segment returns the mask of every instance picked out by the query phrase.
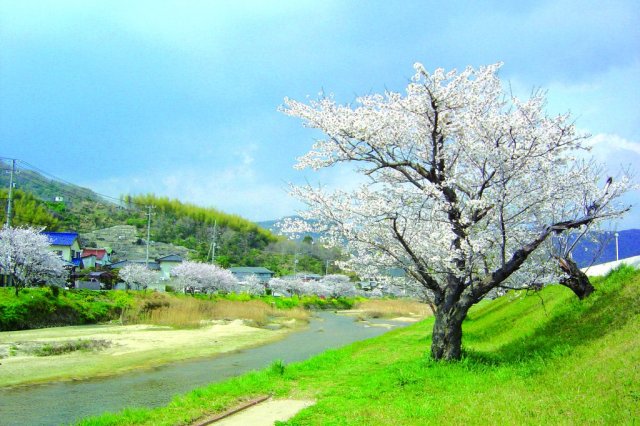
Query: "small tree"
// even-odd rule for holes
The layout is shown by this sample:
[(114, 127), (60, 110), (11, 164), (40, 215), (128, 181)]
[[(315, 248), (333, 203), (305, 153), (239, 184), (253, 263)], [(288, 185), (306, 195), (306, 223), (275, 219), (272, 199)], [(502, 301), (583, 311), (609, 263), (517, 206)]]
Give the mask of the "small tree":
[(348, 276), (337, 274), (331, 274), (323, 277), (318, 284), (322, 287), (324, 292), (330, 297), (353, 297), (357, 295), (357, 290)]
[[(306, 104), (286, 99), (283, 112), (301, 118), (307, 126), (322, 130), (327, 137), (315, 143), (310, 151), (299, 159), (297, 167), (319, 169), (349, 162), (368, 180), (356, 190), (327, 192), (310, 186), (293, 187), (292, 192), (310, 207), (300, 215), (313, 222), (315, 231), (326, 231), (328, 244), (339, 245), (346, 241), (351, 260), (340, 265), (356, 271), (400, 267), (425, 288), (435, 314), (431, 351), (434, 360), (461, 358), (462, 324), (469, 309), (493, 290), (506, 286), (513, 288), (546, 281), (548, 256), (541, 251), (548, 237), (619, 216), (628, 209), (613, 202), (629, 188), (629, 180), (625, 175), (604, 186), (605, 177), (594, 163), (577, 161), (577, 155), (585, 155), (585, 136), (577, 133), (568, 114), (550, 118), (544, 113), (545, 95), (539, 91), (524, 101), (504, 92), (497, 74), (500, 64), (457, 72), (438, 69), (432, 75), (417, 63), (415, 76), (404, 94), (389, 92), (359, 98), (356, 105), (339, 105), (329, 97)], [(292, 232), (309, 232), (303, 224)], [(360, 276), (375, 276), (368, 271)]]
[(265, 286), (260, 280), (257, 275), (251, 274), (243, 281), (238, 283), (237, 288), (237, 292), (244, 292), (248, 294), (255, 295), (265, 295)]
[(9, 277), (15, 288), (15, 294), (18, 295), (20, 288), (32, 285), (41, 282), (62, 277), (64, 273), (64, 263), (50, 248), (50, 242), (47, 236), (41, 234), (38, 229), (26, 227), (10, 228), (5, 227), (0, 230), (0, 270)]
[(154, 272), (148, 269), (145, 265), (137, 264), (128, 264), (119, 270), (119, 276), (125, 283), (128, 290), (134, 287), (137, 289), (141, 289), (145, 290), (148, 286), (158, 280), (158, 275)]
[(215, 265), (205, 263), (186, 261), (172, 269), (172, 274), (176, 280), (177, 287), (184, 289), (193, 288), (204, 292), (211, 291), (215, 291), (227, 293), (233, 291), (239, 283), (232, 273)]

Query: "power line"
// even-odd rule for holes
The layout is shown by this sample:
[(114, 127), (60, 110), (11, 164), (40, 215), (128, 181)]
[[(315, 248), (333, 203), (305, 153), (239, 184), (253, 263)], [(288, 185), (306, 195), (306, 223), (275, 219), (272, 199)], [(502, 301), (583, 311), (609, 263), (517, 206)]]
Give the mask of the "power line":
[[(13, 164), (20, 163), (22, 171), (29, 172), (19, 174), (19, 181), (31, 183), (55, 191), (56, 195), (64, 195), (72, 200), (85, 197), (90, 201), (95, 202), (100, 202), (102, 197), (105, 201), (114, 200), (118, 203), (111, 203), (117, 208), (124, 208), (127, 210), (141, 212), (147, 205), (130, 199), (126, 202), (122, 200), (81, 187), (52, 174), (23, 160), (4, 157), (0, 156), (0, 171), (15, 172), (19, 171)], [(7, 211), (13, 198), (11, 190), (16, 183), (12, 178), (10, 184), (9, 197), (5, 199), (7, 202)], [(56, 211), (54, 216), (71, 218), (73, 215), (69, 212), (60, 212)], [(36, 199), (37, 203), (49, 207), (46, 201)], [(11, 161), (11, 166), (4, 162)], [(18, 188), (21, 186), (18, 181)]]
[(6, 223), (6, 227), (10, 229), (11, 219), (12, 205), (13, 181), (14, 176), (15, 172), (16, 160), (12, 160), (12, 165), (9, 185), (8, 200), (7, 214)]
[[(0, 160), (9, 161), (15, 161), (25, 166), (24, 170), (35, 172), (38, 172), (33, 177), (48, 185), (55, 183), (62, 183), (73, 187), (77, 190), (85, 193), (92, 198), (96, 196), (100, 197), (108, 201), (112, 201), (116, 204), (120, 206), (123, 204), (130, 205), (134, 205), (140, 208), (146, 208), (145, 204), (130, 200), (124, 203), (122, 199), (100, 193), (90, 189), (75, 184), (57, 176), (21, 159), (14, 159), (0, 156)], [(56, 187), (55, 189), (64, 194), (71, 197), (78, 197), (78, 194)], [(33, 182), (35, 181), (22, 175), (22, 177)], [(45, 180), (46, 176), (50, 178), (50, 181)], [(1, 161), (0, 164), (5, 165)]]

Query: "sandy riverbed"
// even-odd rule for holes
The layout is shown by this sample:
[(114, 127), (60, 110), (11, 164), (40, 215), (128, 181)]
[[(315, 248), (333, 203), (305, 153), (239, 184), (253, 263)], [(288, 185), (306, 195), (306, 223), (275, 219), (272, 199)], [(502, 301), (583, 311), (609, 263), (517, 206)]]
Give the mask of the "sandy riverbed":
[[(7, 386), (61, 380), (73, 380), (117, 374), (133, 369), (150, 368), (171, 362), (192, 358), (210, 356), (266, 343), (283, 337), (290, 329), (269, 330), (246, 326), (240, 319), (228, 323), (211, 325), (196, 329), (173, 329), (166, 327), (143, 325), (100, 325), (50, 328), (34, 330), (5, 332), (0, 332), (0, 386)], [(28, 353), (27, 348), (80, 340), (105, 341), (107, 347), (99, 350), (81, 350), (60, 355), (44, 356), (36, 356)]]

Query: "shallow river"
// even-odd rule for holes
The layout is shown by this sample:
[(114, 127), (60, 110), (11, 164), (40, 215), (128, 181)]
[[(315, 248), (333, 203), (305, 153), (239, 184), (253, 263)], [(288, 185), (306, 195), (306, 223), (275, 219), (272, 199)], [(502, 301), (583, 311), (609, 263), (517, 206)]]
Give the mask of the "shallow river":
[[(68, 424), (87, 416), (96, 415), (106, 411), (118, 411), (126, 407), (152, 407), (166, 405), (174, 395), (184, 393), (199, 387), (253, 370), (261, 369), (269, 365), (273, 360), (282, 359), (287, 363), (303, 360), (328, 349), (340, 347), (350, 343), (379, 335), (388, 330), (382, 327), (372, 327), (356, 322), (350, 317), (321, 312), (304, 331), (296, 332), (277, 342), (208, 359), (202, 359), (171, 364), (151, 370), (135, 372), (107, 378), (55, 383), (9, 389), (0, 389), (0, 425), (49, 425)], [(377, 322), (392, 324), (391, 320)], [(401, 322), (393, 325), (402, 326)]]

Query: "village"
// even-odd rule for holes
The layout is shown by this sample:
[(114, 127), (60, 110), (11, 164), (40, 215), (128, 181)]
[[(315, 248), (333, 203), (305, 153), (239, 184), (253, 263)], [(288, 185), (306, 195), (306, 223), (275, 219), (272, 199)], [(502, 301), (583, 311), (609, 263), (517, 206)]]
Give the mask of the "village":
[[(294, 294), (317, 294), (321, 296), (353, 296), (357, 294), (362, 296), (407, 295), (409, 286), (402, 270), (389, 270), (383, 275), (371, 277), (353, 284), (348, 276), (339, 274), (323, 275), (307, 271), (301, 271), (282, 277), (274, 278), (275, 273), (267, 268), (259, 266), (237, 266), (224, 269), (228, 272), (226, 280), (219, 275), (206, 285), (191, 274), (185, 283), (180, 273), (174, 273), (175, 267), (193, 265), (198, 267), (200, 262), (189, 262), (189, 249), (171, 244), (151, 242), (147, 244), (137, 236), (135, 227), (128, 225), (119, 225), (83, 236), (76, 232), (42, 232), (51, 242), (50, 249), (63, 260), (66, 273), (65, 288), (97, 290), (121, 290), (134, 289), (156, 291), (178, 291), (188, 293), (203, 293), (215, 291), (231, 291), (261, 294), (267, 293), (279, 296), (290, 296)], [(143, 283), (136, 282), (126, 283), (119, 275), (119, 271), (137, 264), (153, 274)], [(82, 244), (89, 239), (93, 242), (108, 240), (109, 245), (100, 246)], [(322, 285), (331, 281), (331, 291)], [(209, 269), (216, 270), (216, 265), (209, 265)]]

